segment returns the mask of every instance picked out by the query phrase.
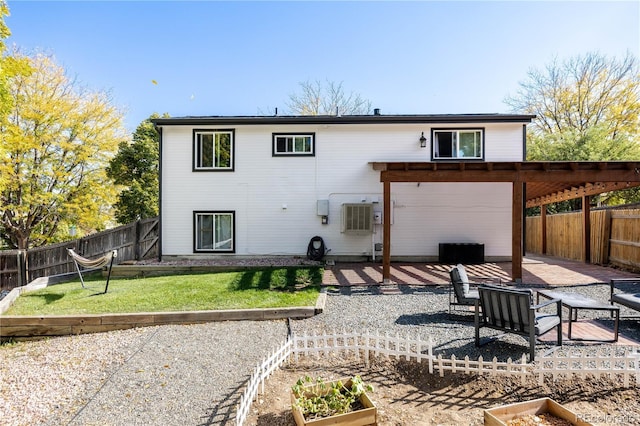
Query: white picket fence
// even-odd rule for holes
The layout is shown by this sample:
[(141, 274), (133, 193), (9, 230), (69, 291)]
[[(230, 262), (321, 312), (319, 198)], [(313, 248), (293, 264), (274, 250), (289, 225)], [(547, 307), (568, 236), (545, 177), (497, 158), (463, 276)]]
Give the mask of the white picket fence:
[(538, 374), (538, 380), (541, 385), (545, 376), (552, 376), (554, 381), (561, 377), (568, 377), (575, 376), (584, 378), (589, 375), (599, 377), (606, 376), (612, 378), (621, 378), (624, 387), (629, 387), (631, 376), (635, 377), (636, 386), (640, 386), (640, 354), (637, 347), (621, 347), (619, 352), (615, 347), (569, 348), (562, 351), (557, 350), (550, 354), (542, 356), (535, 366), (534, 374)]
[(343, 331), (330, 333), (293, 335), (256, 367), (239, 402), (236, 417), (236, 425), (241, 426), (245, 422), (252, 404), (258, 394), (264, 392), (264, 383), (273, 372), (293, 356), (293, 363), (298, 362), (301, 356), (319, 359), (329, 356), (353, 357), (358, 360), (363, 360), (367, 366), (371, 357), (381, 356), (428, 364), (430, 374), (438, 373), (442, 378), (446, 371), (454, 373), (504, 375), (520, 377), (523, 384), (528, 377), (538, 376), (539, 383), (543, 383), (545, 377), (551, 376), (555, 380), (559, 377), (594, 375), (598, 377), (603, 375), (612, 377), (621, 375), (624, 387), (629, 387), (631, 376), (634, 376), (636, 385), (640, 385), (640, 354), (636, 348), (586, 347), (560, 351), (556, 350), (549, 354), (539, 356), (535, 364), (527, 364), (525, 353), (519, 363), (510, 358), (505, 362), (498, 362), (495, 357), (490, 361), (484, 361), (482, 357), (471, 361), (468, 356), (463, 359), (458, 359), (453, 355), (449, 358), (433, 355), (434, 342), (429, 337), (426, 342), (418, 336), (414, 337), (365, 332), (349, 332)]
[(293, 341), (289, 337), (281, 346), (257, 366), (248, 382), (245, 390), (240, 398), (236, 415), (236, 425), (241, 426), (248, 416), (252, 403), (256, 398), (258, 391), (264, 394), (264, 384), (267, 378), (288, 359), (291, 355), (293, 347)]

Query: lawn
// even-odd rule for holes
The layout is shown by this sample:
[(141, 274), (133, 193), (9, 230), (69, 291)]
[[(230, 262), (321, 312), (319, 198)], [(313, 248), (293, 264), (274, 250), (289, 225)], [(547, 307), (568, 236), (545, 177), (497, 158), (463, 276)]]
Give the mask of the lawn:
[(105, 280), (98, 275), (85, 279), (86, 288), (82, 288), (80, 281), (54, 285), (38, 291), (22, 294), (4, 315), (58, 315), (182, 311), (312, 306), (316, 303), (322, 279), (322, 267), (288, 267), (284, 268), (269, 268), (236, 272), (181, 275), (128, 279), (111, 279), (107, 293), (103, 295)]

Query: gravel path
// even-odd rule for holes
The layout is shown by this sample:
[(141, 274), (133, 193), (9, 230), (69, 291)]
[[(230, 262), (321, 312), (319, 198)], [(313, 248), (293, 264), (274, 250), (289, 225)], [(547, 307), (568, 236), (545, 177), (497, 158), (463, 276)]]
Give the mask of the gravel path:
[[(73, 336), (0, 346), (0, 418), (5, 425), (209, 425), (232, 424), (240, 394), (254, 367), (286, 338), (288, 325), (283, 321), (265, 322), (229, 322), (182, 326), (162, 326), (89, 335)], [(298, 333), (311, 330), (368, 330), (434, 338), (436, 354), (491, 358), (497, 356), (499, 360), (518, 359), (527, 351), (527, 342), (519, 336), (507, 335), (479, 349), (473, 343), (473, 317), (471, 313), (448, 314), (448, 294), (445, 288), (422, 286), (377, 286), (373, 287), (341, 288), (329, 291), (324, 313), (311, 319), (291, 321), (291, 330)], [(562, 287), (562, 291), (576, 291), (599, 300), (608, 300), (608, 286), (604, 285)], [(640, 327), (636, 320), (621, 320), (621, 332), (627, 337), (640, 341)], [(599, 316), (603, 324), (610, 326), (612, 322), (607, 313), (584, 311), (580, 318)], [(490, 336), (492, 332), (483, 330), (483, 336)], [(623, 316), (634, 312), (622, 309)], [(545, 345), (538, 345), (538, 350), (545, 351)], [(566, 347), (579, 344), (568, 341)]]
[(0, 423), (8, 425), (219, 425), (228, 423), (234, 416), (240, 394), (256, 365), (287, 336), (287, 326), (284, 321), (262, 322), (228, 322), (181, 326), (164, 326), (80, 336), (65, 337), (33, 342), (23, 342), (0, 348), (1, 367), (0, 398)]

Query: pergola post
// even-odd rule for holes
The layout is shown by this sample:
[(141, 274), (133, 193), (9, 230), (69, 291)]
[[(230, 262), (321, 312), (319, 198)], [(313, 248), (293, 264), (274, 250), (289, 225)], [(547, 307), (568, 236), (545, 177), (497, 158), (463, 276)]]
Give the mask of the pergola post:
[(522, 181), (514, 179), (512, 187), (512, 278), (514, 282), (522, 282), (522, 264), (523, 252), (522, 243), (523, 221), (523, 214), (524, 210), (523, 203), (524, 185)]
[(382, 274), (384, 284), (390, 283), (390, 262), (391, 240), (391, 182), (386, 180), (383, 183), (383, 225), (383, 269)]
[(591, 233), (590, 210), (590, 205), (591, 197), (587, 195), (582, 197), (582, 233), (583, 239), (582, 255), (584, 263), (590, 263), (591, 255)]
[(541, 252), (543, 255), (547, 253), (547, 235), (546, 231), (547, 217), (547, 205), (543, 203), (540, 207), (541, 225)]

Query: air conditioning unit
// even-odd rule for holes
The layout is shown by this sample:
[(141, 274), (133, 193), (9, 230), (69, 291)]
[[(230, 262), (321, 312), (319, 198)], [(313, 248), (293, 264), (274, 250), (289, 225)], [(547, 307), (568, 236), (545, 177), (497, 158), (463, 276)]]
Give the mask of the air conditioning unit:
[(368, 234), (373, 232), (374, 219), (373, 204), (358, 203), (360, 204), (342, 204), (342, 233), (361, 234)]

